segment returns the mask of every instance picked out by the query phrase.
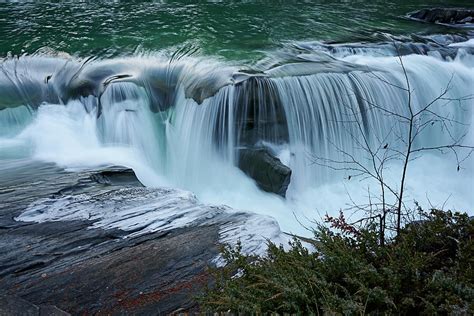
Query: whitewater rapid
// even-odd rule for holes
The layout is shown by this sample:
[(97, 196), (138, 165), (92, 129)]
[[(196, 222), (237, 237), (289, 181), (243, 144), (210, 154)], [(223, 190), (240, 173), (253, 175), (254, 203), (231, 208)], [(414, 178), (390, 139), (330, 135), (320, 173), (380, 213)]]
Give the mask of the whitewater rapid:
[[(403, 86), (404, 76), (397, 56), (375, 54), (364, 50), (364, 54), (335, 53), (332, 57), (344, 71), (319, 71), (313, 74), (292, 75), (286, 69), (269, 71), (261, 77), (262, 87), (249, 102), (239, 97), (245, 86), (227, 82), (215, 74), (224, 64), (182, 59), (184, 72), (192, 73), (191, 78), (179, 79), (173, 96), (172, 105), (156, 112), (151, 105), (148, 87), (129, 80), (123, 80), (109, 85), (100, 96), (100, 109), (95, 96), (80, 96), (64, 103), (43, 102), (36, 108), (26, 105), (0, 110), (0, 159), (15, 159), (25, 157), (53, 163), (71, 171), (118, 165), (132, 168), (141, 182), (148, 188), (177, 188), (194, 194), (187, 197), (169, 216), (180, 210), (185, 220), (175, 226), (190, 225), (209, 210), (209, 205), (224, 205), (228, 212), (250, 212), (269, 219), (250, 226), (253, 234), (278, 239), (283, 232), (305, 235), (312, 234), (305, 228), (323, 220), (325, 214), (333, 215), (356, 204), (364, 204), (378, 194), (378, 187), (371, 179), (357, 178), (350, 180), (350, 171), (334, 171), (314, 164), (314, 156), (340, 157), (333, 144), (354, 152), (361, 161), (365, 158), (347, 132), (354, 133), (353, 127), (347, 124), (347, 108), (361, 107), (366, 99), (401, 113), (406, 113), (406, 97), (402, 91), (384, 83), (381, 79)], [(465, 96), (472, 96), (474, 85), (474, 57), (468, 49), (460, 48), (454, 58), (413, 54), (402, 57), (413, 89), (413, 104), (418, 109), (440, 94), (450, 82), (448, 97), (454, 99), (463, 98), (462, 102), (436, 104), (435, 110), (464, 123), (453, 129), (460, 134), (466, 133), (465, 142), (472, 145), (474, 140), (472, 124), (474, 99)], [(405, 204), (412, 207), (416, 201), (426, 208), (437, 207), (473, 213), (474, 197), (474, 161), (472, 157), (464, 161), (459, 172), (454, 157), (433, 152), (412, 161), (409, 166)], [(261, 137), (256, 143), (269, 149), (293, 171), (286, 198), (260, 190), (254, 181), (237, 167), (235, 151), (243, 142), (245, 130), (240, 126), (239, 115), (255, 110), (254, 117)], [(82, 218), (83, 210), (68, 210), (63, 201), (39, 201), (18, 218), (25, 221), (68, 220)], [(392, 116), (369, 114), (360, 118), (371, 135), (380, 136), (395, 122)], [(111, 217), (107, 212), (97, 212), (95, 226), (121, 228), (130, 231), (138, 222), (117, 219), (128, 216), (122, 212)], [(216, 77), (214, 91), (201, 100), (191, 97), (190, 91), (197, 91), (199, 74)], [(440, 127), (436, 126), (419, 137), (420, 144), (435, 146), (450, 140)], [(288, 135), (284, 137), (277, 136), (276, 126), (266, 126), (279, 115), (279, 110), (284, 112)], [(385, 179), (391, 183), (398, 183), (400, 164), (395, 162), (387, 167)], [(151, 219), (158, 209), (153, 202), (153, 192), (143, 191), (151, 205), (149, 214), (137, 220)], [(127, 59), (128, 64), (153, 64), (153, 56)], [(225, 65), (226, 73), (237, 70), (235, 66)], [(198, 213), (189, 211), (196, 204), (201, 205)], [(362, 214), (350, 214), (353, 219)]]

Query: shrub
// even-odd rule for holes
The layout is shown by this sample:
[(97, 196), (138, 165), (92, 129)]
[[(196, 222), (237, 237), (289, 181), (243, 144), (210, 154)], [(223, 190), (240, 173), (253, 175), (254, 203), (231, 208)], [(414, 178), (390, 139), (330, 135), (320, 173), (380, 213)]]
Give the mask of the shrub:
[(376, 227), (370, 226), (360, 230), (355, 234), (339, 233), (322, 226), (316, 227), (313, 238), (305, 241), (314, 245), (317, 251), (309, 252), (296, 237), (287, 250), (270, 242), (265, 258), (242, 255), (240, 244), (233, 248), (226, 246), (222, 252), (227, 264), (224, 268), (214, 269), (215, 283), (200, 299), (202, 310), (209, 312), (229, 311), (236, 313), (268, 314), (272, 313), (321, 314), (462, 314), (474, 314), (474, 221), (464, 214), (433, 210), (425, 216), (425, 220), (410, 224), (401, 230), (398, 236), (383, 246), (378, 244), (379, 237)]

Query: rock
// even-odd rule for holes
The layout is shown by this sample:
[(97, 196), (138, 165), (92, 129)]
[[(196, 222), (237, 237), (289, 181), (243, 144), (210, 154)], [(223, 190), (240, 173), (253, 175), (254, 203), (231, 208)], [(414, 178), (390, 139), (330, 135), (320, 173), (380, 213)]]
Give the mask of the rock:
[[(247, 220), (249, 214), (239, 213), (226, 213), (224, 207), (206, 206), (205, 216), (196, 216), (189, 226), (164, 229), (137, 234), (144, 227), (139, 225), (131, 230), (122, 230), (111, 226), (104, 228), (96, 225), (98, 218), (89, 220), (81, 217), (65, 221), (26, 222), (15, 220), (36, 201), (45, 206), (60, 200), (71, 201), (63, 205), (65, 211), (84, 202), (99, 210), (105, 201), (112, 206), (103, 216), (107, 216), (124, 209), (133, 210), (117, 220), (132, 220), (144, 210), (137, 212), (137, 207), (156, 202), (155, 198), (161, 194), (170, 197), (172, 189), (165, 188), (143, 189), (131, 170), (120, 167), (111, 167), (104, 170), (87, 170), (75, 172), (68, 172), (52, 164), (26, 160), (22, 161), (1, 161), (0, 170), (0, 315), (65, 315), (61, 310), (76, 315), (92, 314), (111, 315), (166, 315), (178, 311), (193, 314), (199, 312), (195, 297), (212, 281), (207, 268), (219, 254), (220, 231), (236, 227)], [(183, 217), (176, 214), (184, 209), (183, 199), (189, 200), (189, 208), (200, 209), (200, 203), (177, 193), (178, 204), (170, 203), (170, 208), (177, 207), (176, 212), (161, 218), (166, 226), (175, 221), (182, 221)], [(158, 192), (151, 197), (147, 197), (142, 193), (148, 190)], [(149, 216), (151, 222), (158, 223), (161, 219)], [(242, 240), (249, 238), (242, 232)], [(129, 195), (124, 192), (136, 192)], [(143, 224), (143, 219), (136, 223)]]
[(474, 22), (474, 16), (471, 16), (467, 17), (463, 19), (458, 22), (459, 24), (472, 23)]
[(457, 8), (433, 8), (431, 9), (423, 9), (418, 11), (412, 12), (408, 14), (409, 18), (423, 21), (431, 23), (437, 23), (454, 25), (458, 25), (471, 24), (474, 18), (474, 10)]
[(277, 194), (285, 198), (288, 185), (289, 185), (292, 172), (290, 168), (286, 166), (266, 148), (258, 148), (254, 149), (250, 148), (245, 148), (243, 149), (239, 149), (239, 161), (238, 165), (240, 169), (250, 177), (255, 180), (259, 188), (265, 191)]
[(55, 306), (51, 305), (42, 305), (41, 307), (40, 305), (39, 316), (67, 316), (71, 314), (65, 312), (62, 310), (61, 310)]
[(39, 315), (39, 307), (21, 298), (13, 296), (5, 295), (0, 295), (0, 315), (10, 315), (14, 316), (16, 315), (35, 316)]
[(100, 171), (91, 175), (90, 179), (100, 184), (110, 185), (135, 186), (143, 186), (137, 178), (135, 173), (132, 169), (118, 166), (116, 167), (114, 166)]
[(31, 303), (21, 298), (16, 296), (6, 295), (0, 295), (0, 315), (11, 316), (66, 316), (71, 315), (52, 305), (44, 305), (38, 306)]

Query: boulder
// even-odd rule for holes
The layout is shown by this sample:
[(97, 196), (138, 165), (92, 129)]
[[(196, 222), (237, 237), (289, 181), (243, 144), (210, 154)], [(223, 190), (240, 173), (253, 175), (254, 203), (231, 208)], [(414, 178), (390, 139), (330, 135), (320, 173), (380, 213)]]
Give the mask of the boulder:
[(288, 185), (289, 185), (292, 172), (290, 168), (285, 165), (266, 148), (244, 148), (239, 150), (239, 160), (238, 165), (240, 169), (250, 177), (255, 180), (259, 188), (265, 191), (277, 194), (285, 198)]
[(419, 20), (431, 23), (436, 23), (456, 25), (462, 25), (469, 24), (473, 23), (474, 19), (474, 10), (469, 9), (455, 8), (433, 8), (431, 9), (424, 9), (417, 11), (409, 13), (408, 16), (413, 19)]

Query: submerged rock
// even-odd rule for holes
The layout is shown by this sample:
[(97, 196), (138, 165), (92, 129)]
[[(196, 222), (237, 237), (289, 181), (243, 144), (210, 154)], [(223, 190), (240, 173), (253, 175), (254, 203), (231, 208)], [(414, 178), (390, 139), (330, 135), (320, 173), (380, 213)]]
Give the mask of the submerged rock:
[(409, 13), (408, 15), (410, 18), (420, 20), (431, 23), (437, 23), (455, 25), (474, 25), (474, 10), (469, 9), (455, 8), (433, 8), (429, 9), (424, 9), (417, 11)]
[(289, 185), (292, 172), (290, 168), (285, 165), (266, 148), (246, 148), (239, 150), (239, 160), (238, 167), (250, 177), (255, 180), (259, 188), (265, 191), (277, 194), (285, 198), (288, 185)]

